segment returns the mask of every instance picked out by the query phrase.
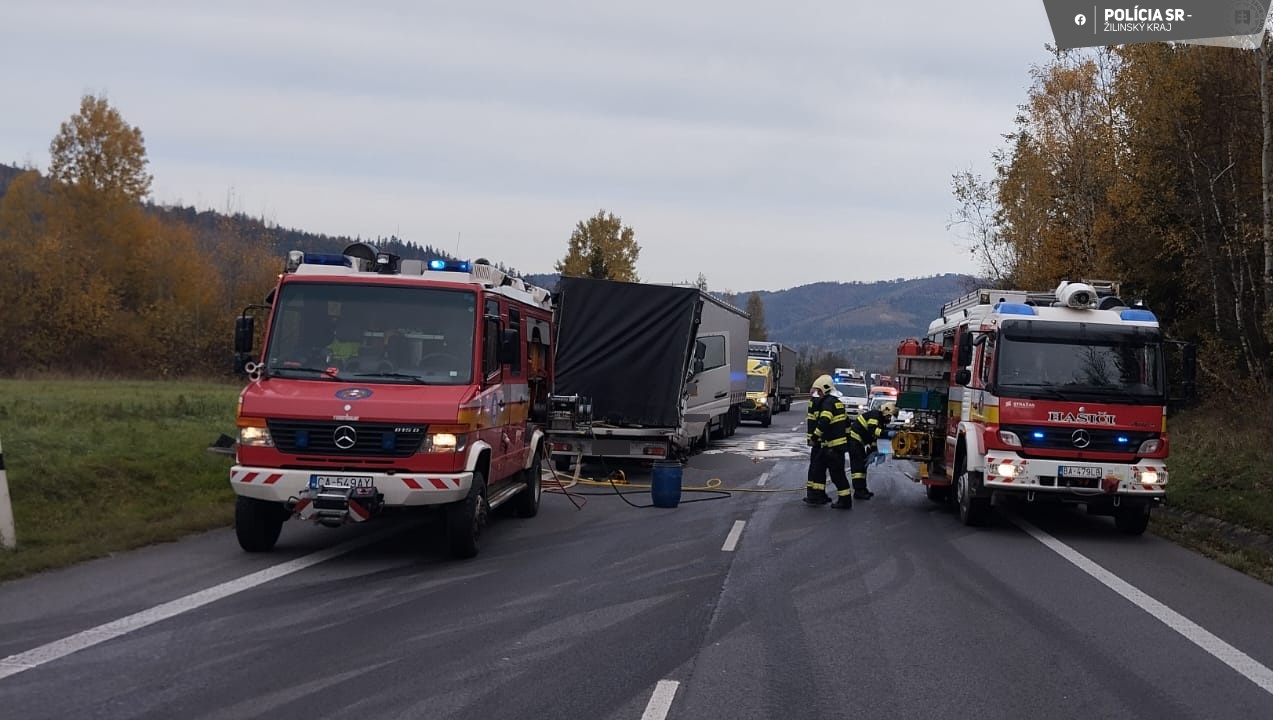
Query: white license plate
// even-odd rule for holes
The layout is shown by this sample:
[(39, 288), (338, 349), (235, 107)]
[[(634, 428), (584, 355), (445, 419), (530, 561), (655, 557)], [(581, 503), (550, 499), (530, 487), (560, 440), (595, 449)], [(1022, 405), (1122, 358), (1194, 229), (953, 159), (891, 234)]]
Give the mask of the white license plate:
[(1062, 477), (1083, 478), (1094, 478), (1099, 479), (1103, 477), (1103, 468), (1087, 466), (1060, 466), (1058, 469), (1058, 475)]
[(312, 490), (322, 487), (346, 488), (359, 487), (373, 487), (373, 478), (368, 476), (319, 475), (311, 475), (309, 486)]

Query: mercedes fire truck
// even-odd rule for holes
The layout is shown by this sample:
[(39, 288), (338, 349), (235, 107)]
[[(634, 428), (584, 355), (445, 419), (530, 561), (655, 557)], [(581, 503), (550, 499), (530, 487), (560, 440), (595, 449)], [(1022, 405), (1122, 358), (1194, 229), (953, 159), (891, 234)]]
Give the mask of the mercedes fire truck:
[(963, 524), (979, 525), (991, 505), (1006, 497), (1087, 505), (1088, 513), (1113, 516), (1119, 530), (1138, 535), (1146, 529), (1152, 508), (1162, 504), (1168, 482), (1167, 381), (1164, 340), (1156, 315), (1139, 303), (1129, 306), (1118, 297), (1118, 284), (1111, 281), (1062, 282), (1053, 292), (980, 289), (945, 304), (929, 327), (927, 341), (941, 345), (939, 353), (898, 353), (898, 375), (903, 387), (896, 405), (914, 411), (913, 419), (893, 438), (895, 457), (918, 462), (917, 477), (934, 501), (954, 500)]
[[(272, 550), (287, 518), (334, 526), (365, 521), (389, 508), (437, 509), (443, 512), (452, 555), (472, 558), (490, 511), (504, 504), (520, 517), (536, 516), (541, 498), (540, 469), (553, 373), (553, 315), (550, 292), (509, 276), (485, 262), (406, 260), (357, 242), (338, 255), (292, 251), (266, 305), (250, 306), (235, 322), (235, 359), (250, 380), (238, 399), (236, 459), (229, 478), (236, 497), (235, 527), (239, 545), (248, 552)], [(262, 353), (254, 354), (254, 309), (269, 311)]]

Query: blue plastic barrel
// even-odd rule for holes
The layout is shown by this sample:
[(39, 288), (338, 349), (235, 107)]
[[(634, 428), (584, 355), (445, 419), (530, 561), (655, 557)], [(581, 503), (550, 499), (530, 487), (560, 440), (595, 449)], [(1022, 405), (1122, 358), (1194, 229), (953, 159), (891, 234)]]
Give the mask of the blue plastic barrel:
[(681, 497), (682, 477), (682, 466), (679, 462), (667, 461), (655, 461), (653, 468), (653, 477), (651, 487), (652, 502), (655, 507), (674, 508), (678, 506)]

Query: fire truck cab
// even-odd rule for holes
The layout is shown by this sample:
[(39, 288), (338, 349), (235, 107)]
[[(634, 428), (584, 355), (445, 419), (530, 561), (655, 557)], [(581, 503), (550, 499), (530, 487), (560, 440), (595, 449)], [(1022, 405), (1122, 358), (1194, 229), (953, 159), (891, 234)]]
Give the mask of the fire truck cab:
[[(551, 393), (553, 320), (550, 292), (508, 276), (486, 262), (406, 260), (357, 242), (338, 255), (292, 251), (266, 305), (248, 307), (235, 323), (236, 358), (249, 380), (238, 399), (236, 461), (229, 478), (236, 497), (235, 533), (242, 548), (252, 553), (271, 550), (285, 521), (291, 517), (334, 527), (370, 519), (386, 509), (435, 509), (443, 511), (452, 555), (472, 558), (490, 511), (505, 505), (521, 517), (533, 517), (539, 508), (543, 426)], [(254, 309), (269, 310), (262, 353), (254, 354)]]

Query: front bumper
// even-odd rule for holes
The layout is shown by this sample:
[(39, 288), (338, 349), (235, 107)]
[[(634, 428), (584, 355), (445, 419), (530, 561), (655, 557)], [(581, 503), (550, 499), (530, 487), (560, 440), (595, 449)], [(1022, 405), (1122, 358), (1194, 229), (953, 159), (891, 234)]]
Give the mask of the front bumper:
[(751, 419), (769, 417), (773, 414), (768, 405), (753, 405), (749, 407), (745, 402), (740, 408), (740, 417), (743, 419)]
[(311, 476), (333, 476), (371, 478), (371, 483), (384, 497), (384, 506), (423, 506), (444, 504), (466, 499), (472, 483), (473, 474), (469, 472), (457, 473), (381, 473), (361, 471), (306, 470), (266, 468), (235, 465), (231, 468), (230, 482), (235, 494), (278, 503), (295, 500), (310, 487)]
[(1160, 460), (1147, 460), (1132, 466), (1116, 462), (1052, 460), (1022, 457), (1015, 453), (992, 452), (985, 456), (984, 488), (996, 493), (1015, 494), (1031, 494), (1035, 497), (1052, 496), (1056, 499), (1091, 501), (1118, 498), (1134, 498), (1158, 502), (1165, 496), (1168, 475), (1165, 463)]

